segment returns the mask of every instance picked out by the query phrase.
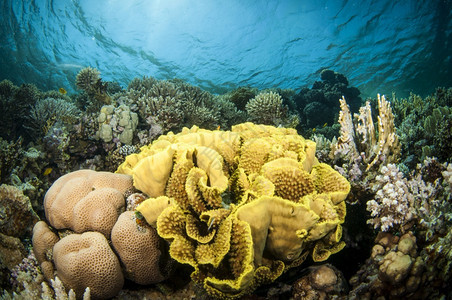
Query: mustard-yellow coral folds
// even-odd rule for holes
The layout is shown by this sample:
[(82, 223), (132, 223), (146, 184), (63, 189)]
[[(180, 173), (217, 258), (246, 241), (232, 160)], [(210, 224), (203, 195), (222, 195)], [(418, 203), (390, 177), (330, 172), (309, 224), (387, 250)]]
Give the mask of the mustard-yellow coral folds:
[(151, 144), (142, 148), (140, 153), (129, 156), (116, 172), (133, 175), (135, 187), (150, 196), (137, 209), (150, 224), (157, 227), (158, 234), (170, 243), (170, 254), (177, 262), (193, 265), (192, 279), (211, 295), (220, 298), (236, 298), (251, 292), (259, 285), (273, 281), (289, 268), (300, 265), (310, 253), (315, 261), (323, 261), (344, 247), (344, 243), (340, 241), (346, 210), (344, 201), (351, 187), (346, 179), (329, 166), (318, 162), (315, 156), (316, 144), (298, 135), (296, 130), (249, 123), (244, 123), (232, 127), (231, 131), (212, 131), (200, 129), (195, 126), (190, 129), (184, 128), (181, 133), (162, 136)]

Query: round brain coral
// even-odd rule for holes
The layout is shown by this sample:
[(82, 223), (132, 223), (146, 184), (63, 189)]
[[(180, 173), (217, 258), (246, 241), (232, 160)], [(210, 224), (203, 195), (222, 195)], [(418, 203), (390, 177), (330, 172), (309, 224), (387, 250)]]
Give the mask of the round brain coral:
[(110, 247), (108, 242), (103, 234), (96, 232), (86, 232), (82, 234), (72, 234), (65, 237), (56, 243), (53, 249), (53, 253), (54, 261), (58, 276), (62, 281), (67, 289), (73, 289), (77, 295), (82, 295), (87, 287), (90, 287), (91, 296), (96, 299), (107, 299), (116, 296), (121, 289), (124, 283), (124, 279), (121, 267), (118, 259)]
[(170, 273), (173, 263), (165, 248), (166, 242), (158, 236), (156, 230), (149, 225), (145, 227), (138, 225), (136, 221), (135, 213), (131, 211), (126, 211), (120, 215), (118, 220), (113, 228), (111, 238), (113, 246), (120, 258), (125, 270), (126, 277), (139, 284), (145, 285), (160, 282), (166, 279)]
[(53, 251), (53, 246), (59, 241), (59, 237), (54, 233), (44, 221), (38, 221), (33, 228), (33, 235), (32, 239), (33, 251), (37, 260), (41, 267), (42, 272), (45, 278), (48, 280), (52, 279), (54, 276), (54, 267), (53, 263), (51, 259)]
[(157, 229), (158, 234), (170, 243), (169, 253), (178, 262), (191, 265), (194, 269), (191, 278), (212, 296), (226, 298), (237, 298), (254, 290), (258, 285), (271, 282), (281, 275), (283, 271), (301, 264), (309, 254), (317, 261), (322, 261), (343, 248), (345, 243), (340, 242), (345, 214), (345, 199), (351, 187), (346, 179), (328, 165), (319, 163), (315, 156), (316, 144), (298, 135), (296, 130), (249, 123), (244, 123), (232, 127), (231, 131), (214, 131), (202, 130), (195, 126), (190, 129), (185, 128), (181, 133), (162, 136), (151, 144), (142, 148), (140, 153), (128, 156), (117, 172), (132, 175), (135, 187), (140, 189), (151, 197), (138, 206), (137, 210)]
[(45, 214), (47, 219), (52, 226), (57, 229), (63, 229), (68, 228), (78, 233), (89, 231), (95, 231), (103, 233), (108, 238), (121, 210), (125, 210), (125, 204), (124, 193), (133, 188), (131, 176), (106, 172), (98, 172), (91, 170), (80, 170), (65, 175), (59, 178), (46, 193), (44, 201)]

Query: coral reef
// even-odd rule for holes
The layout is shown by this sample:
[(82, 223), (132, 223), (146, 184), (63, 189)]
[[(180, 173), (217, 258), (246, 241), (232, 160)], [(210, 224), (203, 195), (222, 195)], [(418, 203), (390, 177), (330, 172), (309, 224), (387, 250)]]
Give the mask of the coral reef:
[[(294, 90), (241, 87), (221, 95), (214, 95), (179, 79), (159, 80), (151, 77), (135, 78), (124, 91), (117, 83), (103, 81), (98, 70), (86, 67), (77, 75), (76, 84), (81, 93), (68, 95), (65, 90), (41, 91), (31, 84), (15, 85), (9, 80), (0, 81), (0, 108), (3, 117), (0, 139), (0, 286), (2, 299), (67, 299), (99, 297), (174, 299), (178, 297), (193, 298), (281, 298), (310, 299), (325, 298), (352, 299), (449, 298), (452, 263), (452, 211), (451, 120), (452, 88), (440, 88), (424, 99), (413, 94), (406, 99), (373, 98), (360, 108), (359, 91), (349, 85), (344, 75), (328, 70), (321, 71), (321, 80), (295, 94)], [(93, 170), (127, 173), (126, 189), (108, 183), (100, 187), (89, 173), (107, 177), (120, 175)], [(65, 255), (77, 256), (72, 250), (94, 260), (67, 260)], [(244, 124), (248, 120), (281, 127)], [(58, 243), (68, 250), (59, 252)], [(344, 282), (349, 279), (350, 291)]]
[(317, 261), (323, 261), (343, 248), (344, 244), (340, 241), (345, 213), (345, 199), (350, 188), (348, 182), (328, 165), (318, 163), (315, 157), (315, 144), (297, 135), (295, 130), (248, 123), (232, 126), (232, 131), (210, 131), (193, 127), (175, 135), (162, 136), (149, 146), (142, 147), (140, 153), (129, 155), (117, 171), (131, 175), (136, 188), (151, 197), (140, 204), (137, 208), (149, 224), (156, 227), (159, 235), (170, 242), (169, 254), (178, 262), (191, 265), (194, 269), (191, 278), (212, 296), (234, 298), (249, 293), (264, 282), (272, 282), (286, 270), (301, 264), (309, 254)]

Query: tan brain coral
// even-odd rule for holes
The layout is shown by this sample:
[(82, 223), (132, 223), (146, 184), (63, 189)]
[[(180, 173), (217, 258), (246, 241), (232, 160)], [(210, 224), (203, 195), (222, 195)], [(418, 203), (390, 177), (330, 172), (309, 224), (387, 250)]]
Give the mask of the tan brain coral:
[(120, 215), (118, 220), (113, 228), (111, 238), (113, 246), (119, 256), (125, 271), (126, 277), (139, 284), (145, 285), (160, 282), (166, 279), (170, 273), (172, 264), (172, 259), (168, 257), (168, 252), (162, 252), (165, 248), (165, 241), (159, 237), (155, 229), (149, 226), (143, 227), (138, 225), (136, 221), (135, 213), (131, 211), (126, 211)]
[(45, 278), (48, 280), (54, 278), (54, 265), (52, 260), (53, 256), (53, 246), (59, 241), (59, 237), (54, 233), (44, 221), (40, 221), (35, 224), (33, 231), (33, 238), (32, 236), (33, 251), (37, 260), (40, 265)]
[(107, 172), (98, 172), (90, 170), (80, 170), (65, 175), (59, 178), (51, 187), (47, 192), (44, 201), (44, 206), (47, 219), (52, 226), (57, 229), (61, 229), (68, 228), (79, 233), (87, 231), (97, 231), (103, 233), (107, 238), (110, 234), (111, 230), (117, 219), (120, 211), (125, 209), (125, 203), (124, 194), (129, 190), (133, 188), (132, 179), (129, 175), (118, 174), (114, 174)]
[(116, 296), (122, 288), (124, 281), (121, 267), (118, 259), (110, 247), (105, 236), (97, 232), (84, 232), (86, 233), (68, 235), (55, 244), (53, 251), (54, 261), (57, 270), (58, 276), (68, 289), (73, 289), (77, 295), (82, 295), (87, 287), (89, 287), (93, 298), (102, 299), (107, 299)]

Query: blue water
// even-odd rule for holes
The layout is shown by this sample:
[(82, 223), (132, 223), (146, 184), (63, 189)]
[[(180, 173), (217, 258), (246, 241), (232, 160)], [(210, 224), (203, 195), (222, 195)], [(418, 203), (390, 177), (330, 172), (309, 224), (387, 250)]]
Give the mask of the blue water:
[(423, 95), (431, 93), (438, 86), (452, 86), (452, 0), (400, 1), (389, 0), (375, 1), (300, 0), (296, 1), (252, 0), (239, 1), (185, 0), (104, 0), (56, 0), (24, 1), (2, 0), (0, 20), (0, 79), (11, 79), (15, 84), (34, 83), (43, 90), (64, 87), (70, 91), (75, 91), (75, 76), (82, 67), (91, 66), (99, 69), (104, 80), (117, 81), (125, 87), (133, 77), (151, 76), (161, 79), (179, 78), (214, 93), (222, 93), (237, 86), (249, 85), (261, 88), (275, 87), (299, 89), (319, 79), (319, 70), (326, 67), (347, 75), (351, 85), (358, 87), (364, 96), (374, 96), (377, 92), (389, 94), (394, 91), (400, 96), (407, 96), (411, 91)]

